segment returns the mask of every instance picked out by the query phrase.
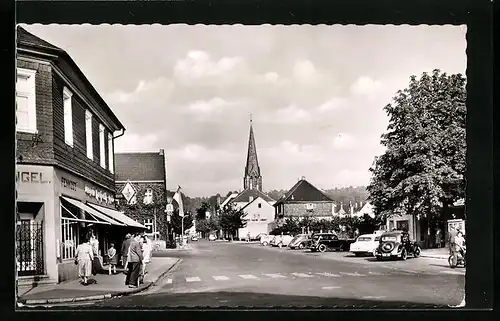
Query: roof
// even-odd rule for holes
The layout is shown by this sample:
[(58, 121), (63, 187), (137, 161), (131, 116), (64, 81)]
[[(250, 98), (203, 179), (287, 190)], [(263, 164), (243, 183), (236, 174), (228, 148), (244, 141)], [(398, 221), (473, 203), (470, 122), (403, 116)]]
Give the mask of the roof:
[(252, 197), (255, 199), (258, 197), (262, 197), (265, 201), (270, 202), (274, 201), (272, 198), (260, 191), (256, 189), (246, 189), (241, 192), (234, 198), (230, 201), (233, 202), (248, 202), (250, 201), (250, 197)]
[[(16, 31), (16, 44), (18, 48), (28, 47), (31, 48), (54, 55), (61, 58), (68, 63), (71, 69), (75, 72), (77, 76), (83, 83), (107, 114), (119, 129), (125, 130), (124, 126), (110, 108), (101, 96), (86, 77), (78, 66), (67, 52), (60, 48), (32, 34), (20, 26), (17, 26)], [(55, 63), (57, 64), (57, 59), (55, 59)]]
[[(246, 205), (241, 208), (241, 210), (243, 210), (255, 202), (260, 198), (261, 198), (260, 196), (255, 198), (250, 202), (246, 204)], [(273, 206), (270, 204), (269, 205), (269, 201), (265, 201), (269, 206)]]
[(115, 153), (115, 181), (166, 181), (165, 160), (164, 152), (160, 151), (161, 152), (130, 153)]
[(304, 178), (302, 178), (281, 198), (273, 206), (284, 203), (305, 202), (334, 202), (331, 198), (310, 183)]

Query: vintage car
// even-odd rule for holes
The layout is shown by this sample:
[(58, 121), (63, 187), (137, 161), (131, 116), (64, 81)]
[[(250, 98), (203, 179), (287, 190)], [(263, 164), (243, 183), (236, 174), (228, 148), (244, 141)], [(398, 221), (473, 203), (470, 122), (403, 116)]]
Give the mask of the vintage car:
[(354, 243), (350, 244), (350, 252), (354, 253), (357, 256), (367, 255), (371, 255), (375, 256), (375, 251), (379, 245), (380, 235), (374, 234), (365, 234), (359, 236)]
[(298, 234), (291, 240), (288, 246), (292, 249), (302, 249), (310, 247), (311, 239), (310, 235), (306, 234)]
[(419, 245), (415, 242), (411, 242), (410, 237), (408, 232), (395, 230), (395, 231), (386, 232), (381, 235), (378, 246), (375, 252), (376, 259), (378, 260), (395, 258), (399, 258), (405, 260), (410, 256), (414, 257), (416, 258), (420, 256), (421, 250)]
[(270, 241), (275, 237), (272, 235), (271, 235), (264, 234), (260, 236), (260, 244), (264, 246), (265, 246), (269, 245)]
[(289, 235), (277, 235), (271, 240), (270, 245), (278, 247), (288, 246), (289, 244), (293, 238), (293, 236)]
[(208, 240), (211, 241), (215, 241), (216, 240), (216, 236), (214, 234), (210, 234)]
[(311, 243), (309, 248), (313, 252), (319, 251), (320, 252), (324, 252), (327, 250), (348, 251), (351, 243), (355, 241), (354, 239), (342, 239), (338, 237), (335, 233), (314, 233), (312, 237)]

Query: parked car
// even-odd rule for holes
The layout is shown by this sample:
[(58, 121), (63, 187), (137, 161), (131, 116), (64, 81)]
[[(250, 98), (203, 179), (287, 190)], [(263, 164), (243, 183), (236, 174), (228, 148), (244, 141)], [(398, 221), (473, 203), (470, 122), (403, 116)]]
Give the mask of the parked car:
[(273, 236), (267, 234), (263, 234), (261, 235), (259, 240), (261, 245), (267, 246), (271, 240)]
[(198, 236), (194, 235), (191, 237), (191, 241), (198, 241)]
[(318, 251), (320, 252), (324, 252), (327, 250), (348, 251), (351, 243), (355, 241), (354, 239), (341, 239), (334, 233), (313, 233), (310, 246), (310, 250), (314, 252)]
[(354, 243), (350, 244), (350, 252), (354, 253), (357, 256), (367, 255), (371, 255), (375, 256), (375, 251), (378, 246), (380, 238), (380, 235), (372, 234), (365, 234), (359, 236)]
[(411, 242), (410, 237), (408, 232), (395, 230), (395, 231), (386, 232), (381, 235), (379, 243), (375, 253), (377, 260), (396, 258), (401, 258), (399, 259), (406, 260), (410, 255), (416, 258), (420, 256), (421, 250), (419, 245), (415, 242)]
[(208, 238), (209, 241), (215, 241), (216, 240), (216, 236), (214, 234), (210, 234)]
[(306, 234), (298, 234), (291, 240), (288, 246), (292, 249), (302, 249), (310, 247), (311, 239), (310, 235)]
[(281, 247), (284, 246), (288, 246), (289, 244), (293, 238), (293, 236), (289, 235), (276, 235), (270, 243), (273, 246), (277, 246)]

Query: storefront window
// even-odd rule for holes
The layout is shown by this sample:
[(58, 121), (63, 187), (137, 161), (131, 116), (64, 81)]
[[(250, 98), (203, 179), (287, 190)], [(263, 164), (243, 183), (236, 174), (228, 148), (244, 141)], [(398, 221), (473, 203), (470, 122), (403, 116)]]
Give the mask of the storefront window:
[(62, 233), (61, 244), (62, 249), (61, 252), (61, 257), (64, 261), (64, 259), (71, 259), (75, 258), (76, 250), (79, 240), (79, 226), (78, 222), (62, 218), (61, 221), (61, 229)]

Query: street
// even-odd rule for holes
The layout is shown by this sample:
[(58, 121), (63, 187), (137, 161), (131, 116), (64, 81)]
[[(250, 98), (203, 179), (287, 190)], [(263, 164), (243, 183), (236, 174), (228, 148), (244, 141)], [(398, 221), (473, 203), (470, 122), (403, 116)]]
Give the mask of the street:
[(147, 308), (184, 307), (274, 307), (398, 308), (421, 308), (444, 307), (451, 305), (458, 305), (464, 297), (465, 277), (465, 269), (449, 269), (446, 260), (425, 258), (409, 259), (405, 261), (377, 262), (373, 258), (353, 257), (348, 252), (314, 253), (267, 247), (256, 244), (199, 241), (192, 243), (192, 251), (181, 251), (175, 254), (183, 260), (178, 266), (157, 285), (145, 292), (130, 296), (106, 300), (95, 304), (96, 308), (139, 307)]

